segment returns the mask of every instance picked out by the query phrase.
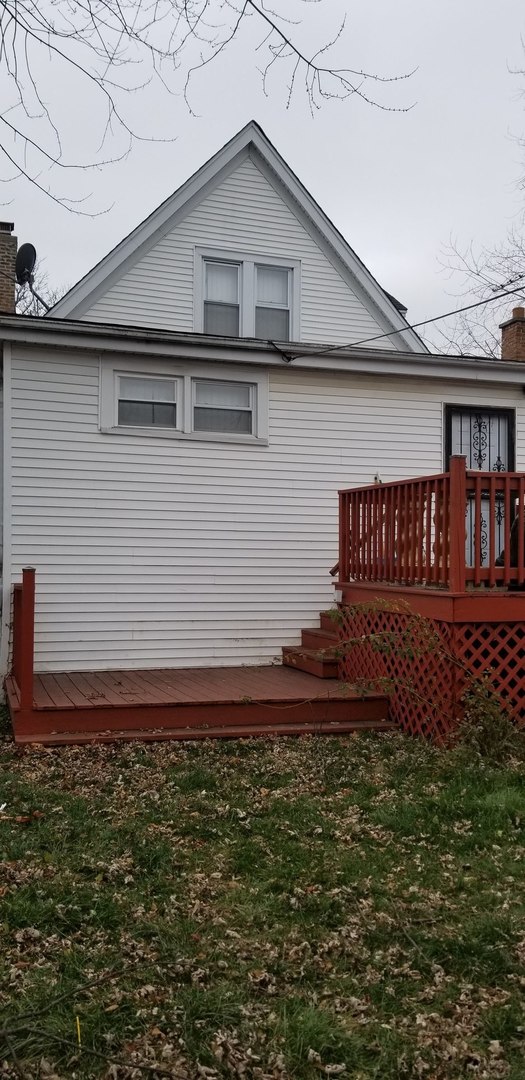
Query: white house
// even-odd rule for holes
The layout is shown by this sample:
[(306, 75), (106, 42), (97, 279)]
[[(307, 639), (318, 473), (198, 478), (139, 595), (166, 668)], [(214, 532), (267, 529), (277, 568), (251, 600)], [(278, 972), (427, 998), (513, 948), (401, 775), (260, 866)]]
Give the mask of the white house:
[[(258, 127), (251, 122), (70, 291), (44, 319), (2, 315), (4, 439), (2, 668), (8, 669), (12, 587), (26, 564), (36, 567), (38, 576), (35, 667), (40, 672), (216, 666), (272, 662), (333, 600), (329, 570), (337, 558), (337, 489), (442, 471), (451, 453), (465, 452), (472, 468), (525, 469), (525, 369), (519, 362), (432, 356), (406, 321), (404, 308), (382, 289)], [(0, 241), (13, 241), (8, 228), (0, 232)]]

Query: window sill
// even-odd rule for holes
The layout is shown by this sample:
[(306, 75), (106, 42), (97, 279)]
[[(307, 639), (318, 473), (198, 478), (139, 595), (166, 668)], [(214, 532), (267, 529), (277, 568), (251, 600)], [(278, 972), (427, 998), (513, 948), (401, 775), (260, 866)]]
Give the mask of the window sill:
[(174, 441), (182, 441), (212, 443), (225, 443), (237, 445), (269, 446), (269, 439), (248, 435), (237, 435), (233, 433), (185, 432), (160, 428), (156, 430), (149, 428), (126, 426), (118, 427), (100, 427), (101, 434), (123, 436), (167, 439)]

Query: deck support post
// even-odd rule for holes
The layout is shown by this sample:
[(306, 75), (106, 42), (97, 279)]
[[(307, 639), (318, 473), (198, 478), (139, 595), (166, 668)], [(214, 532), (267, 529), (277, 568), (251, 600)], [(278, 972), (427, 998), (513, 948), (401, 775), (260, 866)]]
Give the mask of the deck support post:
[(466, 457), (457, 455), (450, 458), (449, 469), (450, 484), (449, 499), (450, 545), (449, 587), (452, 592), (461, 593), (466, 591), (466, 526), (465, 521), (466, 505)]
[(20, 606), (18, 654), (18, 667), (20, 698), (20, 709), (32, 709), (33, 703), (34, 642), (35, 606), (35, 569), (27, 567), (22, 570), (22, 597)]

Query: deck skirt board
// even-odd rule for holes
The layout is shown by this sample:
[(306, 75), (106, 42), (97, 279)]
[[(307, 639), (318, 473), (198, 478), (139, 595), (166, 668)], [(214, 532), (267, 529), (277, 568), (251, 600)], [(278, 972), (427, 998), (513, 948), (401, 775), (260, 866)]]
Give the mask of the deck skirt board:
[(21, 709), (16, 679), (6, 679), (7, 696), (16, 742), (60, 743), (132, 738), (156, 739), (249, 736), (269, 734), (344, 733), (365, 728), (388, 726), (388, 701), (383, 695), (364, 694), (336, 679), (319, 679), (308, 673), (277, 665), (263, 667), (159, 669), (125, 671), (41, 673), (34, 676), (32, 709)]

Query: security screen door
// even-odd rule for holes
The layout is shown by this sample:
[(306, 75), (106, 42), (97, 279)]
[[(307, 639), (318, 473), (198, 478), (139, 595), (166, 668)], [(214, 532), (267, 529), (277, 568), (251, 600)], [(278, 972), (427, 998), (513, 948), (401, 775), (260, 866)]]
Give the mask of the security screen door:
[[(454, 455), (465, 455), (467, 470), (503, 472), (515, 471), (515, 415), (512, 409), (484, 408), (447, 405), (445, 409), (445, 466), (448, 470), (450, 457)], [(474, 565), (474, 501), (469, 499), (466, 509), (466, 565)], [(489, 550), (489, 539), (490, 531), (488, 527), (489, 498), (482, 499), (481, 532), (481, 560), (483, 565), (492, 554)], [(502, 498), (496, 498), (495, 557), (499, 555), (503, 547), (504, 505)]]

